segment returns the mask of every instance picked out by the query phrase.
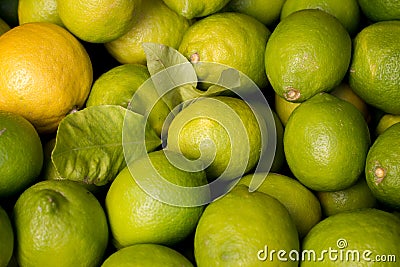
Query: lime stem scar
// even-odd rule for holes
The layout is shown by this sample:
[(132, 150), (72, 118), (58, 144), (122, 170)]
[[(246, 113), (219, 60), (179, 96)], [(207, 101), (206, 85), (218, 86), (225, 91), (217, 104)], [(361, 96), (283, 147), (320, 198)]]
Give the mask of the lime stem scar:
[(376, 167), (374, 172), (375, 180), (375, 184), (377, 185), (381, 183), (385, 177), (386, 175), (386, 171), (385, 169), (381, 167), (377, 167), (377, 169)]

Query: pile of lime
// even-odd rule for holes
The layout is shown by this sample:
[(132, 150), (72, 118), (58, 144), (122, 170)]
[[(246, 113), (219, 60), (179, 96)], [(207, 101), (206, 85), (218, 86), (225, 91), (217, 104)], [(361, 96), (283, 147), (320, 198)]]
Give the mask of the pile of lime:
[(49, 266), (199, 266), (399, 266), (400, 251), (400, 2), (396, 0), (377, 1), (355, 0), (150, 0), (67, 0), (1, 0), (0, 9), (0, 267)]

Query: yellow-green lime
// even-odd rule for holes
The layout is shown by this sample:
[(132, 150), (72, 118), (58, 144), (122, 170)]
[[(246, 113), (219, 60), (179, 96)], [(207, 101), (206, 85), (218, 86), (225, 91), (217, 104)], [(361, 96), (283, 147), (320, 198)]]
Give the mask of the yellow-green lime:
[(211, 0), (207, 1), (189, 0), (180, 1), (178, 0), (163, 0), (170, 9), (183, 16), (189, 19), (204, 17), (212, 14), (217, 12), (223, 8), (230, 0)]
[(373, 1), (363, 0), (357, 0), (363, 13), (367, 18), (373, 21), (378, 21), (399, 20), (400, 18), (400, 2), (396, 0), (377, 0)]
[(150, 75), (146, 66), (137, 64), (124, 64), (115, 67), (102, 74), (93, 84), (88, 98), (86, 102), (86, 106), (107, 105), (119, 105), (126, 108), (132, 99), (133, 95), (137, 90), (146, 80), (150, 78)]
[(332, 15), (337, 18), (351, 35), (357, 33), (359, 27), (361, 14), (359, 6), (357, 0), (286, 0), (282, 8), (282, 11), (280, 15), (281, 20), (294, 12), (301, 10), (308, 9), (318, 9), (326, 12)]
[(361, 178), (357, 183), (349, 187), (342, 190), (337, 191), (323, 192), (317, 192), (316, 194), (321, 204), (322, 209), (324, 216), (330, 216), (341, 212), (354, 210), (364, 208), (371, 208), (376, 207), (377, 200), (373, 195), (367, 184), (365, 179)]
[(108, 229), (107, 220), (102, 207), (96, 197), (80, 185), (72, 181), (47, 180), (38, 183), (30, 187), (20, 195), (14, 207), (13, 214), (13, 224), (15, 228), (16, 246), (16, 257), (20, 266), (96, 266), (100, 264), (108, 243)]
[(393, 267), (398, 266), (397, 258), (400, 254), (400, 219), (391, 213), (372, 208), (353, 211), (344, 212), (328, 217), (317, 224), (303, 240), (302, 244), (303, 256), (303, 260), (300, 265), (301, 267), (318, 266), (324, 266), (328, 267), (339, 266), (386, 266)]
[(190, 21), (168, 8), (162, 0), (153, 0), (151, 1), (143, 1), (139, 8), (140, 9), (134, 25), (130, 28), (128, 32), (116, 40), (106, 43), (105, 46), (108, 52), (117, 60), (121, 63), (137, 63), (145, 65), (146, 63), (146, 56), (143, 49), (142, 44), (148, 42), (163, 44), (173, 48), (178, 49), (180, 43), (184, 34), (190, 25)]
[(286, 126), (289, 117), (295, 108), (301, 104), (288, 101), (282, 97), (280, 97), (276, 92), (275, 95), (275, 102), (274, 102), (276, 114), (278, 115), (283, 125)]
[(82, 40), (93, 43), (102, 43), (109, 42), (118, 38), (128, 32), (135, 22), (137, 15), (138, 7), (143, 0), (104, 0), (100, 1), (96, 0), (57, 0), (57, 10), (62, 22), (66, 28), (76, 36)]
[(400, 187), (400, 164), (399, 160), (400, 154), (400, 141), (399, 137), (400, 133), (400, 123), (396, 123), (388, 128), (380, 135), (376, 139), (369, 150), (366, 161), (365, 172), (367, 183), (375, 197), (384, 204), (399, 209), (400, 207), (400, 197), (399, 193)]
[(265, 73), (264, 54), (265, 49), (270, 32), (268, 28), (256, 19), (248, 15), (234, 12), (225, 12), (211, 15), (196, 22), (187, 30), (179, 47), (179, 51), (193, 63), (202, 62), (214, 62), (229, 66), (238, 70), (246, 75), (256, 83), (258, 87), (263, 88), (268, 84), (267, 78)]
[(333, 89), (330, 93), (335, 96), (352, 104), (361, 112), (367, 122), (368, 123), (371, 119), (371, 117), (369, 111), (368, 106), (363, 99), (362, 99), (356, 94), (354, 92), (347, 82), (343, 82), (342, 83)]
[(323, 11), (315, 9), (299, 10), (282, 19), (270, 36), (266, 47), (265, 56), (265, 63), (266, 73), (271, 84), (275, 92), (280, 96), (291, 102), (301, 102), (320, 92), (329, 91), (340, 83), (347, 72), (351, 56), (351, 40), (349, 34), (339, 21), (333, 16)]
[[(146, 66), (139, 64), (124, 64), (117, 66), (104, 73), (95, 81), (92, 87), (86, 103), (86, 107), (100, 105), (119, 105), (127, 108), (130, 104), (134, 95), (137, 91), (150, 77), (150, 75)], [(162, 99), (157, 100), (159, 96), (153, 87), (145, 87), (145, 89), (141, 89), (140, 94), (141, 103), (146, 109), (154, 108), (150, 111), (148, 119), (149, 123), (160, 136), (162, 130), (164, 121), (170, 112), (170, 110)], [(143, 109), (143, 116), (145, 112)]]
[(193, 102), (177, 114), (171, 123), (168, 130), (167, 145), (168, 149), (181, 153), (190, 160), (200, 160), (206, 165), (207, 178), (214, 179), (222, 175), (228, 179), (239, 177), (253, 168), (258, 162), (260, 156), (261, 142), (261, 134), (257, 119), (252, 110), (244, 100), (236, 98), (224, 96), (216, 96), (218, 97), (200, 98)]
[(320, 93), (304, 102), (294, 110), (287, 123), (284, 134), (284, 149), (287, 162), (289, 167), (296, 178), (306, 186), (317, 191), (337, 191), (348, 187), (354, 184), (364, 169), (366, 156), (370, 145), (370, 138), (368, 126), (361, 113), (350, 103), (327, 93)]
[(384, 114), (380, 119), (376, 127), (375, 132), (376, 136), (380, 135), (381, 134), (388, 128), (394, 124), (400, 122), (400, 115)]
[(18, 0), (18, 16), (19, 24), (22, 24), (32, 22), (47, 22), (56, 24), (60, 26), (64, 26), (58, 14), (57, 5), (57, 0)]
[(272, 26), (279, 20), (283, 4), (284, 4), (286, 0), (266, 0), (268, 1), (262, 0), (231, 0), (224, 8), (224, 10), (229, 10), (235, 12), (243, 13), (251, 16), (255, 18), (267, 26)]
[(367, 103), (387, 113), (400, 114), (400, 102), (397, 101), (400, 97), (399, 85), (400, 81), (399, 71), (400, 67), (400, 21), (385, 21), (375, 23), (364, 28), (358, 33), (354, 40), (354, 45), (352, 61), (349, 71), (349, 83), (354, 92), (362, 98)]
[(297, 262), (291, 261), (285, 254), (287, 261), (281, 261), (277, 259), (276, 254), (271, 257), (270, 251), (284, 250), (288, 252), (292, 250), (299, 250), (299, 239), (295, 224), (284, 205), (274, 198), (266, 194), (259, 192), (254, 192), (250, 193), (247, 186), (242, 185), (238, 185), (227, 194), (221, 198), (209, 204), (206, 208), (196, 228), (194, 244), (195, 259), (198, 267), (215, 266), (298, 266)]
[(276, 138), (276, 143), (274, 159), (271, 166), (270, 171), (273, 172), (277, 172), (284, 166), (285, 162), (285, 157), (284, 153), (283, 142), (284, 128), (276, 112), (272, 111), (273, 117), (275, 122)]
[(255, 177), (266, 178), (257, 190), (258, 191), (269, 195), (277, 199), (285, 206), (294, 222), (296, 226), (300, 238), (303, 238), (309, 231), (312, 227), (320, 221), (322, 216), (320, 203), (315, 195), (307, 188), (298, 181), (285, 175), (271, 172), (267, 174), (263, 173), (251, 174), (244, 176), (239, 182), (239, 184), (244, 184), (249, 187), (250, 181)]
[(2, 19), (0, 17), (0, 35), (1, 35), (9, 30), (10, 30), (10, 26)]
[(11, 258), (13, 253), (14, 241), (14, 237), (12, 225), (9, 217), (5, 210), (0, 206), (0, 267), (4, 267), (8, 266), (8, 264)]
[[(173, 192), (167, 190), (159, 181), (164, 179), (175, 185), (185, 187), (194, 187), (203, 185), (207, 183), (204, 171), (200, 171), (192, 172), (180, 169), (171, 163), (163, 150), (159, 150), (142, 157), (134, 161), (119, 173), (111, 185), (106, 197), (105, 204), (114, 244), (118, 248), (124, 247), (140, 243), (154, 243), (168, 245), (174, 244), (184, 239), (194, 230), (199, 219), (203, 211), (203, 206), (182, 207), (173, 205), (163, 202), (155, 197)], [(183, 204), (184, 198), (191, 197), (195, 198), (198, 196), (189, 196), (177, 189), (176, 195), (167, 197), (177, 199), (181, 198)], [(160, 189), (156, 192), (157, 196), (151, 195), (143, 189), (143, 182), (155, 189)]]
[(186, 258), (181, 254), (175, 250), (166, 246), (161, 245), (157, 244), (152, 244), (138, 244), (126, 247), (119, 250), (110, 255), (103, 263), (101, 266), (104, 267), (127, 267), (131, 266), (150, 267), (193, 267), (193, 264)]
[(8, 197), (20, 193), (30, 185), (36, 181), (41, 171), (43, 163), (43, 153), (41, 141), (37, 132), (31, 123), (21, 116), (10, 112), (0, 111), (0, 197)]

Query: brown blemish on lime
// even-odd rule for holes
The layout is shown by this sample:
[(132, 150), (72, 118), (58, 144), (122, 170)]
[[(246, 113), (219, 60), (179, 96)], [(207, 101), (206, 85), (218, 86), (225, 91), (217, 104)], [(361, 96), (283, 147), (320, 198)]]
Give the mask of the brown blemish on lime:
[(193, 54), (190, 56), (190, 62), (193, 63), (198, 63), (200, 61), (200, 57), (198, 53), (197, 52)]
[(298, 100), (301, 96), (301, 95), (300, 91), (292, 87), (288, 87), (290, 88), (287, 88), (283, 96), (288, 101), (294, 101)]
[(381, 183), (386, 176), (386, 170), (384, 168), (380, 167), (376, 167), (374, 170), (375, 184), (378, 185)]
[(0, 130), (0, 136), (8, 129), (4, 128)]

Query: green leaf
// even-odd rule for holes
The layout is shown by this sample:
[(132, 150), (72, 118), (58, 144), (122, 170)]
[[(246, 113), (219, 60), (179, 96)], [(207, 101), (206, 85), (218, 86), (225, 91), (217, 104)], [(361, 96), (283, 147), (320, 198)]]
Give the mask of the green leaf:
[(151, 75), (151, 78), (158, 93), (163, 99), (170, 109), (170, 110), (174, 112), (174, 108), (182, 102), (182, 99), (178, 88), (183, 87), (191, 87), (195, 88), (197, 85), (197, 76), (192, 64), (188, 61), (186, 57), (173, 48), (165, 45), (154, 43), (143, 43), (143, 48), (145, 52), (147, 61), (147, 66)]
[[(135, 152), (129, 154), (129, 160), (132, 160), (156, 148), (160, 145), (161, 141), (157, 135), (147, 124), (143, 116), (116, 105), (104, 105), (102, 106), (92, 106), (66, 116), (60, 123), (57, 133), (55, 146), (52, 152), (52, 160), (56, 169), (60, 176), (70, 180), (80, 181), (89, 184), (104, 185), (113, 180), (116, 176), (126, 165), (126, 161), (124, 155), (124, 147), (130, 147), (130, 152)], [(123, 136), (131, 136), (125, 140), (130, 143), (123, 143)]]

